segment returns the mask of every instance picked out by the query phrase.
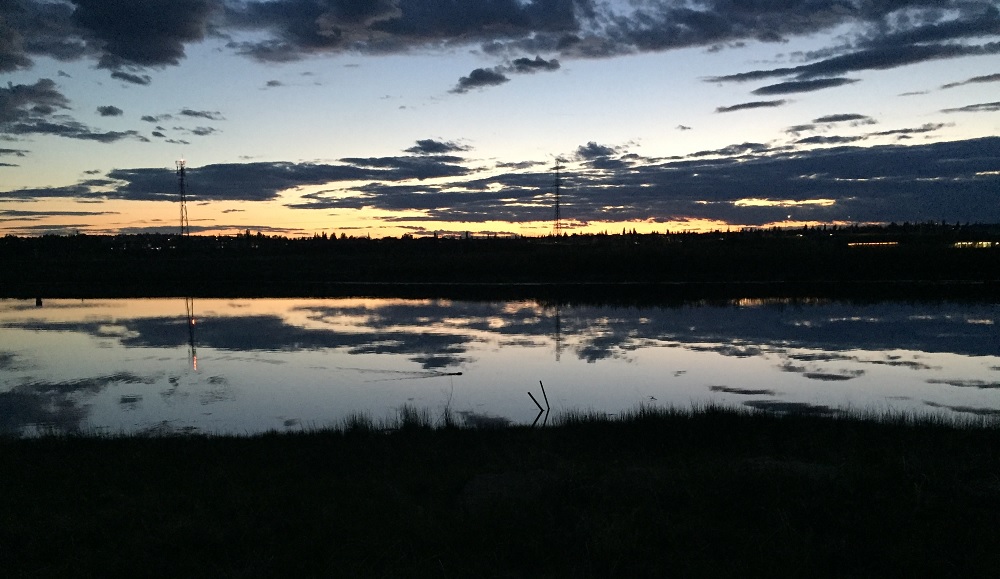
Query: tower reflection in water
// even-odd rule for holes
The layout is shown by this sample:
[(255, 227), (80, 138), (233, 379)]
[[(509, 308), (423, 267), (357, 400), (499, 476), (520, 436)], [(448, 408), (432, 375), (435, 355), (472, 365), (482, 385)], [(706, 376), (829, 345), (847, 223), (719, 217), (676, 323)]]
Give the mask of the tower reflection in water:
[(194, 300), (192, 296), (185, 299), (188, 336), (188, 356), (190, 368), (194, 371), (198, 372), (198, 366), (195, 336), (195, 327), (197, 322), (194, 311)]

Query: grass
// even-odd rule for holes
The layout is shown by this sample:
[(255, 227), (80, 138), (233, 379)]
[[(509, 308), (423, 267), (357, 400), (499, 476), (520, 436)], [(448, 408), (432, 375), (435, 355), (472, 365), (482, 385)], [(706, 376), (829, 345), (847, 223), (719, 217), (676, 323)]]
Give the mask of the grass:
[(584, 412), (558, 416), (549, 427), (461, 428), (449, 412), (439, 417), (408, 407), (394, 420), (377, 421), (362, 415), (352, 416), (336, 429), (242, 437), (50, 437), (0, 440), (0, 566), (7, 577), (143, 576), (148, 577), (268, 577), (279, 576), (410, 577), (801, 576), (994, 576), (1000, 562), (1000, 427), (897, 414), (822, 417), (767, 414), (709, 406), (690, 411), (641, 408), (616, 419)]

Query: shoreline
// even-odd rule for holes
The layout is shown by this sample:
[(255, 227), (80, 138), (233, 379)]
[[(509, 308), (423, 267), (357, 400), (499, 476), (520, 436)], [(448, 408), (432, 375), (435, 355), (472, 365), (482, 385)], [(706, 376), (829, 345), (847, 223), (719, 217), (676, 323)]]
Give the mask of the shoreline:
[(25, 298), (140, 297), (438, 297), (476, 299), (523, 299), (625, 302), (679, 301), (748, 298), (915, 299), (1000, 299), (1000, 226), (957, 228), (935, 226), (926, 232), (911, 231), (908, 238), (893, 228), (866, 230), (714, 233), (710, 234), (575, 236), (560, 238), (480, 239), (290, 239), (261, 236), (212, 237), (144, 236), (86, 236), (0, 239), (0, 296)]
[(0, 299), (93, 299), (116, 298), (341, 298), (345, 297), (424, 298), (479, 300), (505, 300), (532, 299), (542, 301), (623, 304), (679, 304), (703, 301), (724, 301), (736, 299), (823, 299), (866, 302), (899, 300), (926, 301), (1000, 301), (1000, 280), (911, 280), (718, 281), (617, 281), (539, 282), (341, 281), (258, 281), (220, 281), (210, 284), (189, 283), (161, 284), (101, 282), (91, 280), (39, 282), (0, 282)]

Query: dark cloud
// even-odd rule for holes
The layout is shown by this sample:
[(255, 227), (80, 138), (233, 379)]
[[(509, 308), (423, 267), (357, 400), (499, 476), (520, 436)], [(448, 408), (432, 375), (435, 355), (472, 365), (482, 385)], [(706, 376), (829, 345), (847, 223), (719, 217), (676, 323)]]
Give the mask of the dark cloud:
[(55, 83), (50, 79), (41, 79), (32, 85), (16, 85), (9, 83), (7, 88), (0, 88), (0, 134), (12, 137), (31, 135), (52, 135), (75, 139), (109, 143), (125, 139), (146, 140), (138, 131), (117, 131), (101, 132), (75, 120), (60, 111), (70, 109), (69, 101), (56, 87)]
[[(888, 130), (850, 136), (813, 136), (795, 141), (795, 145), (833, 145), (853, 143), (866, 140), (875, 137), (895, 136), (900, 139), (909, 139), (911, 135), (934, 132), (946, 126), (944, 123), (926, 123), (920, 127)], [(860, 124), (871, 124), (860, 121), (851, 121), (851, 126), (860, 126)], [(797, 127), (793, 127), (786, 132), (797, 135), (797, 131), (790, 130)]]
[(220, 131), (216, 129), (211, 127), (194, 127), (196, 128), (187, 130), (188, 133), (198, 136), (206, 136), (214, 134)]
[(1000, 54), (1000, 42), (974, 46), (953, 44), (929, 45), (888, 46), (853, 52), (801, 66), (761, 70), (708, 78), (709, 82), (750, 81), (781, 76), (792, 77), (797, 80), (808, 80), (814, 78), (867, 70), (884, 70), (927, 61), (955, 58), (966, 56), (978, 56)]
[(105, 67), (115, 69), (122, 65), (155, 66), (178, 64), (185, 54), (184, 44), (202, 40), (204, 36), (208, 17), (217, 7), (215, 0), (71, 0), (76, 8), (72, 15), (73, 22), (87, 34), (88, 42), (102, 52), (101, 64)]
[[(202, 225), (192, 222), (190, 229), (191, 234), (208, 233), (214, 234), (219, 231), (235, 231), (242, 232), (248, 229), (255, 233), (260, 233), (268, 235), (287, 236), (294, 237), (313, 232), (300, 228), (271, 226), (263, 224), (218, 222), (213, 220), (204, 220), (210, 221), (210, 225)], [(177, 225), (173, 224), (163, 223), (159, 225), (114, 228), (110, 233), (115, 234), (119, 233), (127, 235), (158, 234), (172, 234), (177, 232)]]
[(50, 116), (59, 109), (70, 109), (69, 100), (62, 93), (57, 90), (55, 82), (50, 79), (41, 79), (32, 85), (20, 85), (9, 84), (6, 88), (0, 87), (0, 127), (16, 122), (31, 122)]
[(101, 132), (76, 121), (60, 118), (54, 122), (38, 120), (26, 122), (14, 123), (4, 127), (6, 133), (12, 135), (31, 135), (35, 134), (59, 136), (67, 138), (105, 143), (112, 143), (123, 140), (136, 140), (142, 142), (148, 142), (147, 138), (137, 131), (133, 130), (125, 131), (111, 131)]
[[(585, 166), (594, 169), (610, 171), (625, 169), (630, 166), (637, 156), (629, 155), (617, 156), (621, 152), (621, 148), (602, 145), (592, 141), (583, 146), (578, 147), (574, 154), (574, 158), (578, 160), (583, 161)], [(564, 162), (563, 159), (556, 159), (560, 163)]]
[(0, 3), (0, 72), (9, 72), (14, 70), (30, 68), (33, 63), (31, 56), (43, 55), (59, 60), (71, 60), (89, 55), (95, 56), (94, 52), (88, 48), (82, 36), (71, 21), (73, 6), (62, 2), (44, 2), (29, 0), (13, 0)]
[(177, 64), (183, 58), (185, 44), (203, 40), (211, 16), (219, 8), (221, 0), (68, 0), (55, 2), (46, 0), (8, 0), (0, 4), (0, 72), (31, 67), (33, 56), (44, 56), (63, 61), (77, 60), (83, 58), (93, 59), (99, 67), (111, 70), (113, 78), (134, 84), (147, 85), (152, 79), (141, 71), (145, 68)]
[(23, 157), (29, 152), (21, 149), (16, 149), (0, 148), (0, 156), (12, 156)]
[(620, 158), (600, 157), (586, 162), (585, 166), (595, 169), (609, 171), (623, 170), (629, 167), (632, 163), (625, 157)]
[(26, 69), (31, 67), (32, 62), (24, 52), (20, 35), (4, 21), (0, 19), (0, 72), (11, 72), (20, 69)]
[(861, 136), (826, 136), (819, 135), (805, 138), (795, 141), (795, 144), (800, 145), (819, 145), (842, 144), (847, 144), (863, 140), (867, 137)]
[(523, 169), (529, 169), (536, 166), (545, 165), (545, 163), (538, 161), (524, 161), (520, 162), (499, 162), (495, 165), (499, 168), (505, 168), (518, 170)]
[[(271, 37), (263, 40), (232, 43), (231, 47), (248, 56), (261, 61), (284, 62), (300, 59), (311, 53), (346, 50), (355, 42), (364, 43), (361, 34), (377, 34), (369, 27), (398, 13), (391, 0), (374, 0), (370, 2), (342, 1), (315, 2), (308, 0), (287, 0), (278, 2), (258, 1), (225, 4), (226, 21), (238, 29), (262, 31)], [(388, 39), (391, 35), (379, 34)]]
[(512, 63), (512, 72), (523, 73), (531, 73), (539, 71), (553, 71), (560, 68), (560, 64), (557, 59), (546, 60), (537, 55), (534, 60), (527, 58), (523, 58), (515, 59)]
[(425, 155), (417, 156), (382, 157), (364, 158), (344, 158), (339, 160), (360, 169), (378, 171), (371, 174), (372, 178), (378, 178), (396, 180), (433, 178), (438, 177), (460, 176), (469, 174), (470, 170), (457, 164), (463, 161), (461, 157), (442, 155)]
[(690, 154), (689, 157), (695, 158), (709, 156), (738, 157), (748, 155), (761, 154), (771, 151), (771, 146), (760, 143), (752, 143), (748, 142), (746, 143), (730, 145), (721, 149), (700, 151)]
[(152, 79), (149, 75), (141, 74), (135, 74), (117, 70), (112, 72), (110, 76), (115, 79), (129, 83), (143, 86), (151, 84)]
[(716, 113), (725, 113), (749, 109), (779, 107), (787, 103), (787, 100), (781, 99), (782, 100), (760, 101), (756, 101), (727, 106), (721, 106), (716, 108)]
[(415, 146), (405, 149), (405, 152), (417, 154), (429, 154), (438, 155), (453, 152), (467, 151), (468, 147), (463, 146), (451, 141), (444, 142), (431, 139), (425, 139), (423, 140), (418, 140)]
[(853, 124), (875, 124), (878, 122), (866, 115), (858, 114), (831, 114), (813, 119), (813, 123), (832, 123), (849, 122)]
[[(386, 172), (347, 166), (276, 162), (270, 163), (222, 164), (187, 168), (188, 194), (192, 200), (236, 200), (263, 201), (275, 199), (281, 191), (301, 186), (322, 184), (330, 181), (374, 179)], [(128, 199), (143, 200), (172, 199), (176, 194), (176, 177), (173, 170), (166, 169), (133, 169), (111, 171), (107, 176), (116, 183), (115, 191), (108, 196)]]
[(1000, 111), (1000, 101), (969, 105), (963, 107), (943, 109), (941, 112), (947, 113), (962, 112), (995, 112)]
[(597, 144), (598, 143), (592, 141), (579, 147), (576, 151), (576, 157), (580, 159), (591, 160), (598, 158), (605, 157), (615, 154), (617, 151), (615, 148)]
[(796, 125), (786, 128), (785, 132), (792, 135), (798, 135), (804, 132), (810, 132), (816, 130), (817, 126), (814, 124), (803, 124), (801, 125)]
[(109, 106), (101, 106), (97, 107), (97, 111), (99, 115), (103, 117), (114, 116), (121, 116), (125, 113), (123, 110), (117, 107), (108, 105)]
[[(838, 147), (812, 150), (755, 143), (746, 143), (698, 153), (685, 160), (636, 164), (612, 173), (567, 170), (573, 184), (563, 190), (564, 216), (589, 222), (637, 220), (672, 221), (707, 218), (741, 225), (762, 225), (784, 221), (789, 213), (804, 221), (914, 222), (927, 220), (929, 215), (950, 221), (989, 222), (1000, 219), (1000, 212), (989, 191), (1000, 184), (995, 168), (1000, 159), (1000, 138), (912, 146)], [(425, 211), (427, 221), (469, 222), (496, 221), (522, 222), (551, 219), (551, 200), (544, 196), (552, 182), (551, 170), (541, 169), (489, 177), (450, 181), (445, 184), (414, 185), (386, 182), (351, 188), (353, 195), (345, 197), (333, 191), (308, 195), (293, 207), (322, 209), (370, 207), (390, 211), (414, 209)], [(767, 205), (746, 205), (740, 201), (749, 197), (775, 201)]]
[(0, 220), (15, 218), (19, 220), (35, 220), (50, 217), (77, 216), (88, 216), (115, 215), (119, 212), (93, 211), (38, 211), (16, 210), (0, 210)]
[(767, 95), (788, 94), (813, 91), (840, 86), (857, 82), (857, 79), (841, 78), (825, 78), (821, 79), (798, 81), (792, 81), (780, 83), (759, 88), (753, 91), (752, 94), (759, 95)]
[[(831, 136), (786, 143), (741, 143), (695, 153), (683, 159), (645, 159), (596, 142), (582, 146), (583, 156), (565, 165), (566, 184), (561, 197), (563, 216), (576, 222), (639, 221), (657, 223), (710, 220), (744, 226), (763, 226), (785, 221), (792, 214), (795, 220), (822, 222), (923, 222), (929, 219), (965, 222), (1000, 222), (1000, 209), (994, 193), (1000, 185), (1000, 137), (913, 145), (847, 146), (855, 139), (903, 137), (937, 130), (937, 124), (853, 136)], [(428, 153), (390, 157), (346, 158), (330, 164), (257, 162), (188, 167), (188, 193), (197, 201), (228, 200), (267, 201), (300, 187), (322, 185), (324, 190), (301, 195), (285, 204), (295, 209), (370, 209), (410, 214), (393, 219), (404, 221), (450, 222), (460, 229), (463, 223), (548, 221), (552, 215), (551, 187), (553, 176), (548, 164), (537, 161), (500, 164), (486, 174), (475, 171), (462, 156)], [(7, 199), (62, 197), (81, 199), (122, 198), (140, 200), (174, 199), (177, 180), (172, 169), (117, 169), (102, 179), (85, 180), (72, 187), (11, 190), (2, 194)], [(408, 216), (420, 210), (421, 218)]]
[(854, 70), (889, 68), (936, 58), (947, 58), (970, 54), (993, 54), (996, 46), (962, 45), (955, 41), (996, 35), (1000, 29), (996, 6), (990, 2), (963, 2), (944, 0), (931, 2), (898, 2), (864, 1), (853, 3), (814, 2), (712, 2), (678, 5), (658, 2), (600, 3), (595, 21), (586, 21), (586, 32), (572, 35), (572, 42), (561, 48), (564, 54), (588, 57), (605, 57), (636, 52), (659, 51), (692, 46), (718, 47), (725, 44), (738, 45), (745, 40), (780, 42), (794, 36), (804, 36), (852, 25), (845, 36), (849, 42), (821, 57), (823, 61), (798, 67), (722, 77), (727, 80), (749, 80), (778, 76), (798, 75), (797, 80), (838, 75)]
[(509, 78), (502, 73), (494, 70), (478, 68), (470, 72), (469, 76), (461, 77), (456, 87), (451, 90), (452, 93), (465, 93), (473, 89), (499, 85), (508, 82)]
[[(421, 156), (356, 159), (343, 159), (340, 165), (326, 164), (274, 162), (268, 163), (220, 164), (187, 168), (188, 194), (192, 200), (231, 200), (266, 201), (275, 199), (281, 191), (298, 187), (341, 181), (385, 180), (398, 181), (448, 176), (455, 177), (466, 174), (469, 169), (453, 164), (461, 158), (444, 156)], [(64, 196), (75, 197), (99, 194), (107, 197), (137, 200), (151, 200), (172, 199), (176, 194), (176, 176), (171, 169), (123, 169), (111, 171), (106, 181), (84, 183), (76, 187), (59, 190), (25, 190), (18, 196), (25, 198), (48, 196)]]
[(265, 86), (268, 88), (272, 88), (284, 86), (284, 85), (285, 84), (280, 81), (276, 80), (271, 80), (266, 82)]
[[(566, 58), (597, 58), (700, 46), (712, 49), (743, 46), (748, 41), (781, 42), (791, 38), (838, 30), (841, 44), (806, 56), (812, 62), (798, 66), (726, 76), (716, 80), (751, 80), (785, 75), (796, 81), (841, 75), (851, 71), (883, 69), (935, 59), (998, 53), (1000, 42), (975, 44), (976, 40), (1000, 35), (1000, 10), (989, 0), (860, 0), (856, 2), (728, 2), (709, 0), (689, 4), (654, 1), (556, 0), (344, 0), (6, 0), (0, 6), (0, 72), (29, 68), (35, 55), (65, 60), (89, 58), (127, 82), (149, 83), (149, 77), (140, 73), (143, 69), (178, 64), (185, 56), (185, 46), (202, 40), (210, 33), (229, 40), (230, 49), (261, 61), (285, 62), (316, 54), (351, 52), (382, 54), (478, 44), (483, 53), (506, 58), (507, 65), (485, 70), (495, 82), (503, 82), (497, 75), (556, 69), (559, 63), (554, 57), (513, 58), (525, 54), (561, 55)], [(478, 87), (488, 78), (482, 72), (466, 76)]]
[(302, 56), (298, 49), (290, 44), (274, 40), (266, 40), (268, 41), (250, 42), (231, 42), (227, 44), (228, 48), (235, 50), (237, 54), (249, 57), (258, 61), (272, 63), (280, 63), (291, 62), (299, 60)]
[[(994, 2), (958, 2), (938, 1), (906, 3), (902, 6), (891, 0), (883, 5), (884, 13), (880, 15), (881, 22), (889, 24), (876, 34), (869, 33), (859, 44), (863, 46), (896, 45), (906, 45), (988, 37), (996, 34), (1000, 29), (1000, 10)], [(941, 8), (952, 10), (951, 14), (942, 11)], [(910, 14), (904, 13), (909, 8)]]
[(163, 114), (159, 115), (145, 115), (141, 117), (141, 120), (145, 122), (157, 123), (161, 122), (165, 120), (169, 120), (173, 118), (173, 116), (169, 114)]
[(261, 40), (233, 42), (231, 46), (240, 52), (258, 60), (284, 62), (317, 53), (353, 50), (375, 53), (402, 52), (415, 48), (441, 45), (498, 42), (503, 43), (537, 37), (540, 44), (553, 44), (549, 36), (580, 29), (579, 18), (589, 12), (590, 0), (537, 0), (527, 3), (516, 0), (468, 0), (458, 6), (451, 0), (333, 0), (318, 2), (307, 0), (287, 0), (274, 2), (255, 1), (225, 5), (225, 19), (233, 28), (264, 33), (267, 37)]
[[(459, 80), (452, 92), (459, 93), (509, 82), (509, 75), (559, 69), (560, 58), (602, 58), (691, 47), (742, 47), (749, 41), (776, 42), (837, 30), (839, 44), (804, 55), (805, 64), (715, 77), (712, 81), (733, 81), (785, 77), (784, 82), (760, 88), (755, 94), (786, 94), (836, 86), (831, 79), (855, 71), (887, 69), (930, 60), (1000, 53), (1000, 42), (989, 42), (1000, 34), (1000, 10), (991, 0), (860, 0), (856, 2), (728, 2), (708, 0), (685, 4), (646, 0), (623, 2), (606, 0), (432, 0), (9, 0), (0, 3), (0, 73), (31, 67), (33, 57), (44, 56), (60, 60), (91, 59), (122, 82), (145, 85), (152, 81), (148, 69), (178, 64), (185, 56), (186, 47), (211, 35), (228, 40), (229, 49), (260, 61), (285, 62), (325, 53), (385, 54), (476, 45), (482, 53), (496, 57), (502, 64), (477, 69)], [(994, 81), (995, 74), (945, 86)]]
[(185, 108), (178, 113), (181, 116), (196, 118), (201, 118), (214, 121), (225, 120), (223, 115), (217, 111), (202, 111)]
[(940, 87), (943, 89), (948, 89), (969, 84), (981, 83), (1000, 82), (1000, 73), (995, 74), (973, 77), (964, 81), (945, 84)]
[(93, 197), (90, 186), (82, 183), (76, 185), (61, 187), (31, 188), (25, 188), (7, 191), (3, 192), (3, 198), (10, 200), (26, 200), (52, 198), (60, 198), (79, 199)]
[(944, 123), (927, 123), (917, 128), (896, 129), (871, 133), (870, 136), (880, 136), (907, 135), (934, 132), (946, 126)]
[(505, 83), (511, 80), (505, 75), (509, 73), (516, 74), (528, 74), (543, 71), (555, 71), (561, 67), (557, 59), (547, 60), (536, 55), (535, 59), (525, 58), (517, 58), (507, 65), (502, 65), (489, 69), (480, 68), (472, 71), (469, 76), (461, 78), (455, 88), (449, 92), (463, 94), (473, 88), (481, 88), (489, 86), (495, 86)]

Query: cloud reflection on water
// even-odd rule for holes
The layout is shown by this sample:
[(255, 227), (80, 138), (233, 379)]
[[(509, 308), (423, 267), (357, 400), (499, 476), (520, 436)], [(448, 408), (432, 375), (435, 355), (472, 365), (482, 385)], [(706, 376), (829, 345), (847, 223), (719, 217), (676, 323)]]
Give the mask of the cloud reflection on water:
[(924, 405), (934, 408), (946, 409), (955, 412), (965, 414), (970, 414), (981, 417), (1000, 417), (1000, 409), (984, 407), (975, 407), (955, 405), (949, 405), (941, 404), (925, 400)]
[(773, 396), (776, 394), (774, 390), (766, 389), (748, 389), (714, 385), (715, 386), (709, 386), (709, 390), (715, 392), (721, 392), (740, 395), (753, 396)]
[[(661, 307), (623, 307), (541, 304), (533, 302), (467, 302), (444, 300), (329, 300), (205, 300), (197, 321), (196, 340), (200, 352), (214, 352), (216, 362), (288, 365), (282, 354), (337, 351), (352, 356), (401, 356), (424, 371), (445, 375), (476, 364), (484, 349), (523, 351), (550, 349), (589, 364), (631, 363), (635, 355), (657, 349), (713, 354), (736, 360), (762, 360), (781, 373), (798, 375), (813, 382), (847, 383), (866, 376), (865, 366), (918, 371), (941, 370), (919, 359), (922, 353), (944, 353), (967, 357), (996, 356), (996, 304), (851, 303), (783, 300), (747, 300), (719, 304)], [(134, 313), (125, 301), (104, 301), (108, 310), (89, 302), (52, 302), (46, 316), (14, 304), (0, 312), (0, 337), (5, 330), (83, 335), (125, 348), (166, 351), (187, 348), (192, 338), (182, 308), (174, 315), (163, 312), (163, 304), (147, 302)], [(88, 413), (85, 397), (126, 384), (151, 385), (164, 377), (121, 372), (67, 380), (4, 380), (0, 397), (0, 431), (15, 432), (30, 424), (47, 424), (64, 431), (77, 431)], [(197, 398), (202, 405), (233, 400), (239, 387), (218, 374), (206, 380)], [(750, 407), (769, 411), (831, 413), (827, 405), (773, 399), (744, 401)], [(706, 389), (718, 395), (778, 397), (783, 388), (750, 388), (740, 384), (715, 385)], [(957, 377), (925, 379), (924, 383), (987, 391), (1000, 389), (1000, 382)], [(27, 360), (15, 350), (0, 349), (0, 369), (22, 371), (41, 360)], [(149, 401), (139, 392), (124, 392), (115, 398), (121, 408), (136, 411)], [(182, 394), (173, 375), (159, 396), (166, 401)], [(674, 380), (687, 380), (688, 367), (671, 370)], [(968, 412), (968, 405), (936, 405), (958, 412)], [(58, 311), (80, 310), (79, 320)], [(468, 411), (472, 421), (482, 412)]]
[(841, 412), (840, 410), (832, 408), (828, 406), (797, 402), (752, 400), (744, 402), (744, 405), (759, 410), (771, 412), (812, 415), (832, 416)]
[(156, 382), (155, 378), (141, 376), (126, 372), (122, 372), (109, 375), (63, 381), (26, 380), (18, 383), (8, 390), (0, 393), (0, 433), (9, 435), (20, 433), (26, 425), (36, 425), (41, 428), (48, 428), (60, 432), (78, 432), (87, 415), (88, 409), (83, 400), (87, 394), (96, 394), (112, 384), (152, 384)]
[[(558, 320), (561, 334), (576, 337), (576, 352), (582, 359), (597, 360), (639, 348), (680, 343), (688, 348), (714, 351), (731, 356), (759, 356), (783, 346), (827, 351), (830, 360), (847, 350), (911, 350), (975, 355), (997, 355), (995, 324), (997, 307), (989, 304), (938, 304), (931, 315), (919, 304), (882, 303), (857, 305), (837, 302), (801, 305), (793, 301), (766, 303), (753, 306), (638, 308), (609, 308), (597, 306), (544, 306), (529, 302), (498, 303), (416, 300), (411, 303), (396, 300), (383, 307), (353, 305), (351, 300), (329, 300), (330, 304), (313, 306), (293, 305), (285, 315), (261, 314), (210, 316), (199, 319), (197, 335), (199, 345), (224, 350), (247, 351), (281, 351), (324, 348), (350, 348), (359, 353), (380, 352), (416, 354), (437, 361), (442, 353), (460, 355), (480, 333), (506, 337), (509, 344), (547, 344)], [(179, 317), (117, 318), (112, 326), (105, 321), (62, 322), (39, 319), (3, 322), (2, 327), (46, 331), (68, 331), (118, 339), (126, 347), (169, 347), (187, 344), (186, 321)], [(318, 325), (307, 327), (289, 320), (299, 313)], [(348, 327), (341, 320), (355, 320)]]

